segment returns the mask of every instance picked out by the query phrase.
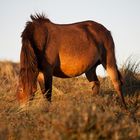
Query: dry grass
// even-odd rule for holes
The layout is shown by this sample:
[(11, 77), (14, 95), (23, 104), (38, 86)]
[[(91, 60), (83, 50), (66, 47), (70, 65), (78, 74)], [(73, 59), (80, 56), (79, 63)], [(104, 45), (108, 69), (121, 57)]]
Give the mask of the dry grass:
[(18, 64), (16, 64), (9, 62), (0, 62), (0, 140), (139, 140), (140, 138), (140, 75), (138, 71), (138, 64), (133, 65), (129, 62), (122, 68), (122, 72), (125, 79), (124, 91), (126, 96), (125, 96), (128, 107), (128, 111), (126, 111), (122, 108), (111, 83), (108, 77), (104, 78), (100, 78), (101, 84), (101, 90), (99, 95), (93, 96), (92, 94), (91, 87), (92, 85), (83, 77), (69, 79), (63, 80), (65, 79), (54, 78), (53, 93), (53, 98), (51, 104), (46, 101), (45, 100), (38, 91), (36, 95), (34, 100), (30, 102), (30, 106), (24, 110), (19, 108), (15, 96), (16, 88), (18, 81), (18, 74), (19, 68)]

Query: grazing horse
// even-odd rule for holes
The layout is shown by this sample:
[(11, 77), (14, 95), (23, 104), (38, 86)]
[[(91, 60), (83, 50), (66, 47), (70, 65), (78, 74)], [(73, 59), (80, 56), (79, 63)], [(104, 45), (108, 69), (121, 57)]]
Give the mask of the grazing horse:
[(48, 100), (51, 101), (52, 91), (52, 76), (64, 78), (69, 78), (78, 76), (84, 73), (86, 76), (89, 82), (93, 82), (93, 89), (94, 93), (99, 91), (100, 84), (96, 74), (96, 68), (100, 63), (105, 68), (113, 83), (114, 87), (121, 98), (124, 105), (126, 107), (125, 101), (122, 92), (122, 78), (116, 64), (114, 42), (110, 32), (102, 25), (96, 22), (92, 21), (87, 21), (70, 24), (57, 24), (53, 23), (47, 18), (43, 15), (37, 14), (35, 16), (31, 15), (31, 21), (27, 22), (26, 26), (21, 36), (22, 38), (22, 47), (20, 57), (20, 66), (19, 85), (17, 93), (18, 100), (22, 103), (26, 102), (33, 97), (34, 94), (37, 89), (37, 80), (41, 81), (42, 78), (38, 77), (39, 73), (42, 72), (44, 79), (44, 88), (42, 91), (45, 95)]

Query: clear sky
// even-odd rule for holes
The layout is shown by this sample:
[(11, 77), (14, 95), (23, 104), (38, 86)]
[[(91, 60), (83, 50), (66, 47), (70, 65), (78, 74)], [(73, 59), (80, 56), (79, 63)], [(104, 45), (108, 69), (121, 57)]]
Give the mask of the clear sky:
[(69, 23), (86, 20), (93, 20), (103, 24), (105, 26), (111, 31), (115, 42), (116, 48), (116, 53), (117, 61), (119, 65), (125, 61), (128, 56), (133, 55), (140, 59), (140, 0), (0, 0), (0, 60), (10, 60), (19, 62), (19, 58), (21, 45), (21, 40), (20, 36), (25, 26), (26, 21), (30, 19), (30, 14), (34, 14), (36, 12), (44, 12), (52, 22), (58, 23)]

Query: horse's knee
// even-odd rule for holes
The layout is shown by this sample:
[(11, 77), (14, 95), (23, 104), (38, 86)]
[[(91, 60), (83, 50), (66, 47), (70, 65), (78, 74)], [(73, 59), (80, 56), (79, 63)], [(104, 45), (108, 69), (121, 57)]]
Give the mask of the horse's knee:
[(92, 69), (86, 73), (86, 76), (89, 82), (92, 82), (93, 84), (92, 90), (94, 95), (99, 93), (100, 87), (100, 83), (97, 76), (95, 71), (96, 69), (96, 67)]
[(100, 89), (100, 82), (98, 81), (93, 81), (93, 85), (92, 90), (94, 95), (99, 93)]

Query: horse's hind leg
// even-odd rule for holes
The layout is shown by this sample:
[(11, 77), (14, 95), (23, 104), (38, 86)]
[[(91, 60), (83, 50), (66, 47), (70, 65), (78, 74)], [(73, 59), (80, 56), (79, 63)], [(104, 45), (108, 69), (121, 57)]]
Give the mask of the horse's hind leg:
[(113, 83), (115, 89), (120, 97), (121, 97), (123, 104), (125, 107), (126, 109), (126, 105), (122, 91), (122, 86), (123, 82), (121, 81), (123, 81), (120, 73), (118, 69), (115, 60), (114, 62), (112, 61), (108, 62), (107, 64), (103, 63), (104, 68), (106, 69), (109, 76), (110, 76), (111, 80)]
[(93, 93), (94, 95), (99, 93), (100, 87), (100, 83), (96, 74), (96, 67), (97, 66), (93, 67), (88, 71), (85, 73), (88, 80), (88, 81), (93, 83), (93, 88), (92, 86)]

